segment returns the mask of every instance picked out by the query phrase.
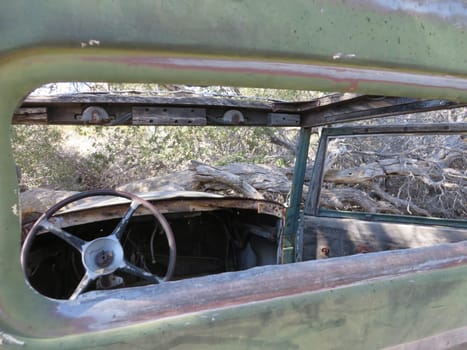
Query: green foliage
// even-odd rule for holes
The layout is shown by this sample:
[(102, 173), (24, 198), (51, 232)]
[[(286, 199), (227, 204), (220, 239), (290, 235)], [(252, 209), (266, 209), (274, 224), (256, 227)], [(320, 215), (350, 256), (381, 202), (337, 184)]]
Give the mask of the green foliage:
[[(13, 146), (17, 164), (22, 168), (23, 182), (28, 188), (43, 187), (50, 187), (58, 189), (79, 190), (114, 187), (132, 181), (165, 174), (186, 168), (191, 159), (214, 165), (222, 165), (234, 162), (243, 162), (290, 166), (294, 156), (286, 149), (271, 143), (271, 129), (264, 128), (220, 127), (95, 127), (89, 126), (83, 127), (29, 126), (13, 126)], [(297, 131), (288, 131), (293, 139)]]
[[(12, 142), (17, 164), (22, 170), (22, 183), (30, 188), (47, 187), (58, 189), (79, 190), (114, 187), (131, 181), (165, 174), (186, 168), (190, 160), (194, 160), (213, 165), (223, 165), (233, 162), (244, 162), (282, 166), (291, 166), (293, 162), (293, 150), (275, 142), (279, 139), (294, 145), (298, 130), (288, 129), (225, 127), (94, 127), (90, 126), (82, 127), (34, 126), (12, 126)], [(281, 100), (306, 100), (318, 97), (321, 93), (306, 91), (243, 88), (217, 86), (197, 87), (182, 85), (138, 84), (90, 83), (53, 83), (36, 90), (35, 94), (45, 94), (82, 91), (101, 92), (144, 91), (148, 93), (157, 92), (171, 93), (179, 91), (204, 95), (232, 95)]]
[(17, 165), (21, 168), (22, 176), (22, 182), (29, 187), (55, 187), (59, 184), (64, 187), (68, 187), (72, 185), (73, 177), (73, 173), (70, 169), (75, 161), (62, 152), (63, 135), (58, 127), (49, 127), (38, 125), (22, 125), (12, 127), (11, 136), (12, 134), (13, 151)]

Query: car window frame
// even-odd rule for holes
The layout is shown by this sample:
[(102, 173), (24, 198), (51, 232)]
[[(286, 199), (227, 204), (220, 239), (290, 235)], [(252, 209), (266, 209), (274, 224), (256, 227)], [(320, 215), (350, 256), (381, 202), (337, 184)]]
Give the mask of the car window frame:
[(369, 126), (341, 126), (322, 128), (317, 151), (313, 167), (310, 173), (310, 183), (304, 209), (304, 215), (340, 218), (353, 218), (371, 221), (379, 221), (420, 224), (441, 225), (464, 228), (467, 228), (467, 219), (445, 219), (430, 217), (423, 217), (412, 215), (398, 215), (378, 213), (340, 211), (328, 209), (324, 209), (320, 207), (320, 197), (324, 179), (325, 163), (329, 141), (334, 138), (343, 137), (375, 136), (402, 135), (404, 136), (413, 135), (421, 136), (426, 135), (467, 135), (467, 123), (438, 123), (434, 124), (420, 124)]

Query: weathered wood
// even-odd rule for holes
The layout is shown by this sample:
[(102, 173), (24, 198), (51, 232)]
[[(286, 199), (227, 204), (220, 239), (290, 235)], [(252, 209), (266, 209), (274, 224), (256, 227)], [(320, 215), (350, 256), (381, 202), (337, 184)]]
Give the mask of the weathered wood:
[(122, 191), (134, 193), (140, 193), (156, 191), (187, 191), (193, 189), (193, 178), (194, 172), (189, 170), (175, 172), (167, 175), (139, 180), (128, 183), (117, 187), (116, 189)]
[(372, 213), (382, 213), (401, 214), (400, 210), (386, 202), (382, 201), (378, 201), (371, 197), (367, 193), (355, 188), (337, 188), (333, 189), (322, 189), (319, 203), (320, 207), (338, 210), (348, 210), (347, 206), (350, 204), (360, 206), (365, 212)]
[(431, 179), (432, 176), (447, 178), (451, 172), (457, 173), (457, 179), (467, 181), (467, 176), (463, 176), (463, 174), (452, 169), (448, 169), (444, 175), (444, 169), (436, 169), (437, 173), (433, 174), (434, 167), (432, 162), (417, 159), (407, 158), (391, 158), (387, 159), (383, 159), (357, 167), (339, 170), (335, 169), (329, 169), (325, 171), (324, 180), (326, 181), (338, 184), (357, 184), (367, 182), (378, 177), (382, 177), (391, 175), (412, 176), (418, 177), (425, 183), (432, 186), (442, 186), (443, 183), (438, 181), (436, 182)]
[(162, 92), (140, 92), (132, 91), (128, 92), (113, 93), (109, 92), (83, 93), (43, 96), (28, 96), (23, 102), (23, 106), (51, 105), (70, 104), (116, 104), (147, 105), (162, 104), (168, 106), (211, 106), (270, 110), (272, 112), (296, 113), (320, 107), (344, 103), (354, 102), (365, 97), (365, 95), (350, 93), (337, 93), (324, 96), (308, 101), (283, 101), (245, 96), (212, 96), (198, 95), (192, 92), (186, 91)]
[(369, 135), (415, 135), (419, 134), (428, 135), (442, 135), (446, 134), (463, 135), (467, 135), (467, 123), (458, 122), (458, 123), (414, 124), (400, 125), (388, 125), (362, 126), (340, 127), (336, 127), (326, 128), (327, 135), (331, 137), (338, 136)]
[[(115, 109), (145, 105), (155, 107), (196, 107), (210, 109), (223, 108), (224, 112), (228, 109), (240, 110), (244, 113), (262, 112), (260, 116), (254, 115), (250, 118), (246, 118), (248, 125), (272, 125), (283, 126), (300, 125), (304, 127), (322, 126), (339, 122), (361, 120), (392, 115), (461, 107), (466, 105), (444, 100), (425, 100), (395, 97), (380, 97), (350, 94), (336, 94), (302, 102), (284, 102), (240, 97), (207, 97), (185, 92), (178, 92), (171, 94), (148, 94), (143, 95), (118, 93), (72, 94), (52, 96), (30, 96), (23, 103), (22, 107), (42, 107), (67, 108), (78, 105), (91, 105), (112, 108), (113, 113), (122, 114)], [(220, 119), (208, 119), (208, 125), (227, 125)], [(83, 124), (72, 118), (65, 118), (67, 123)], [(276, 118), (281, 114), (286, 119)]]
[(218, 167), (222, 170), (226, 171), (241, 177), (257, 190), (263, 193), (266, 192), (279, 193), (285, 195), (289, 193), (291, 188), (291, 182), (288, 176), (292, 174), (292, 170), (287, 168), (281, 168), (272, 166), (246, 163), (232, 163), (227, 165)]
[(366, 95), (359, 94), (353, 93), (336, 93), (327, 95), (308, 101), (304, 101), (282, 102), (278, 101), (274, 102), (274, 111), (295, 112), (302, 112), (318, 108), (319, 107), (323, 108), (331, 105), (346, 104), (352, 102), (358, 101), (360, 99), (365, 98)]
[(296, 155), (297, 148), (297, 144), (289, 141), (284, 138), (281, 133), (276, 130), (271, 129), (267, 129), (265, 128), (264, 130), (268, 137), (271, 143), (275, 144), (284, 148), (292, 155)]
[[(465, 161), (467, 146), (465, 134), (467, 134), (467, 123), (457, 123), (453, 124), (436, 124), (383, 126), (369, 127), (364, 126), (333, 128), (323, 128), (322, 137), (316, 158), (318, 166), (313, 172), (309, 201), (305, 210), (306, 213), (316, 215), (319, 207), (341, 210), (353, 210), (352, 206), (358, 206), (360, 211), (371, 213), (375, 212), (401, 214), (407, 213), (422, 216), (429, 216), (450, 217), (449, 212), (441, 207), (431, 208), (407, 199), (402, 199), (385, 191), (378, 183), (383, 180), (388, 179), (392, 176), (410, 179), (417, 184), (430, 187), (437, 193), (451, 193), (461, 208), (466, 188), (467, 176), (458, 165)], [(401, 154), (388, 151), (384, 154), (363, 150), (354, 150), (346, 145), (341, 145), (338, 150), (328, 150), (324, 146), (325, 138), (332, 138), (341, 136), (366, 135), (381, 135), (379, 134), (446, 135), (446, 141), (439, 150), (421, 160), (420, 151), (423, 155), (424, 146), (420, 144), (420, 149), (410, 149)], [(372, 159), (367, 162), (360, 160), (362, 164), (352, 167), (341, 166), (336, 169), (330, 169), (340, 158), (336, 155), (345, 154), (346, 159), (351, 159), (354, 152), (358, 159)], [(326, 183), (323, 187), (320, 177), (323, 172)], [(341, 184), (349, 186), (334, 186)]]
[(348, 168), (340, 170), (334, 169), (327, 169), (324, 175), (324, 180), (330, 182), (338, 184), (354, 184), (363, 183), (378, 177), (382, 177), (390, 175), (397, 175), (427, 177), (428, 170), (432, 167), (429, 162), (421, 160), (408, 158), (390, 158), (388, 159), (382, 159), (372, 163), (365, 164), (361, 166), (352, 168)]
[(268, 113), (267, 119), (268, 121), (267, 125), (272, 126), (298, 126), (300, 125), (300, 121), (301, 119), (299, 114), (273, 113)]
[(371, 188), (378, 196), (389, 203), (393, 204), (396, 207), (401, 208), (405, 208), (411, 214), (421, 216), (430, 217), (432, 213), (407, 200), (397, 198), (388, 193), (381, 189), (378, 185), (374, 184)]
[[(209, 182), (207, 178), (200, 182), (195, 178), (197, 165), (205, 165), (204, 163), (194, 162), (190, 169), (172, 173), (168, 175), (135, 181), (118, 187), (119, 190), (130, 192), (144, 192), (166, 190), (176, 191), (189, 190), (197, 190), (221, 192), (226, 192), (234, 190), (228, 183), (216, 181), (215, 177), (211, 178)], [(255, 190), (264, 194), (271, 193), (275, 193), (285, 197), (290, 190), (291, 183), (288, 177), (290, 170), (264, 165), (260, 165), (244, 163), (232, 163), (228, 165), (216, 167), (223, 172), (227, 172), (240, 178), (254, 188)]]
[(209, 182), (218, 182), (226, 185), (230, 187), (236, 191), (250, 198), (262, 199), (264, 198), (255, 188), (245, 181), (240, 177), (229, 172), (223, 171), (223, 170), (195, 162), (192, 162), (191, 167), (195, 172), (194, 179), (200, 183)]
[(308, 111), (302, 114), (302, 126), (309, 127), (328, 125), (337, 123), (384, 117), (396, 115), (443, 109), (450, 109), (465, 106), (465, 104), (442, 100), (422, 100), (410, 98), (392, 97), (379, 97), (365, 96), (367, 97), (352, 100), (345, 104), (337, 105), (332, 105), (327, 108), (316, 109)]
[[(158, 197), (155, 192), (153, 197), (147, 198), (162, 214), (173, 213), (185, 213), (200, 212), (220, 210), (243, 209), (250, 210), (259, 214), (263, 214), (275, 216), (279, 218), (283, 218), (284, 210), (283, 205), (265, 200), (224, 197), (203, 197), (193, 193), (187, 197), (169, 197), (164, 198)], [(129, 203), (118, 204), (115, 200), (112, 204), (111, 200), (116, 197), (92, 197), (87, 199), (81, 200), (79, 204), (69, 208), (71, 210), (61, 214), (57, 220), (51, 217), (50, 221), (59, 227), (63, 228), (95, 222), (121, 218), (128, 210)], [(147, 215), (151, 215), (150, 211), (146, 208), (140, 206), (133, 216)], [(268, 235), (264, 232), (255, 231), (255, 234), (271, 237), (272, 233)], [(102, 207), (104, 199), (106, 202), (106, 206)]]
[(194, 125), (201, 126), (207, 124), (206, 109), (200, 108), (187, 108), (165, 107), (160, 107), (142, 106), (140, 107), (133, 107), (132, 112), (132, 124), (137, 125)]
[(24, 107), (16, 110), (13, 116), (12, 123), (15, 124), (47, 124), (47, 109), (43, 107)]
[(41, 214), (54, 205), (60, 201), (72, 195), (78, 193), (73, 191), (58, 191), (49, 189), (41, 188), (37, 189), (23, 192), (20, 195), (21, 216), (23, 224), (31, 222), (38, 218)]
[(272, 111), (273, 101), (264, 100), (260, 100), (252, 98), (232, 97), (220, 97), (196, 95), (197, 94), (182, 92), (176, 92), (169, 94), (144, 92), (144, 94), (130, 93), (89, 93), (43, 96), (29, 96), (23, 102), (23, 106), (40, 106), (74, 104), (111, 104), (150, 105), (183, 106), (214, 106), (238, 108), (248, 108), (270, 110)]

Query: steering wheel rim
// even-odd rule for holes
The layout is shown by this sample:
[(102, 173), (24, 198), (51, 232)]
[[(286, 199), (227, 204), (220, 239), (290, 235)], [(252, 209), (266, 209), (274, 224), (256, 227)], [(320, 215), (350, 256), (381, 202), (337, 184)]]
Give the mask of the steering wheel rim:
[[(173, 232), (168, 222), (155, 206), (142, 198), (131, 193), (109, 189), (107, 190), (94, 190), (81, 192), (66, 198), (57, 203), (44, 212), (34, 223), (28, 233), (21, 248), (21, 266), (28, 281), (27, 267), (29, 251), (39, 231), (43, 229), (60, 238), (80, 252), (85, 274), (68, 300), (73, 300), (83, 293), (92, 281), (102, 276), (107, 276), (118, 270), (123, 271), (154, 283), (162, 283), (170, 280), (174, 271), (176, 260), (176, 247)], [(75, 201), (94, 196), (112, 196), (125, 198), (131, 201), (129, 208), (110, 235), (96, 238), (90, 241), (85, 241), (75, 235), (71, 234), (49, 221), (49, 220), (57, 211)], [(169, 260), (167, 270), (164, 277), (160, 277), (144, 270), (127, 261), (124, 256), (123, 249), (120, 241), (129, 221), (139, 206), (145, 207), (157, 220), (163, 228), (169, 246)]]

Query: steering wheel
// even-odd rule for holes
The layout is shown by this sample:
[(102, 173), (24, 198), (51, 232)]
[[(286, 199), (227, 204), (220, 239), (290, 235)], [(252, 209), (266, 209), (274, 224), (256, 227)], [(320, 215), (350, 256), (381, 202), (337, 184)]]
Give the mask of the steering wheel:
[[(131, 193), (113, 190), (93, 190), (79, 193), (71, 196), (59, 202), (50, 208), (39, 217), (31, 228), (23, 244), (21, 252), (21, 263), (23, 271), (27, 277), (28, 258), (30, 249), (35, 238), (41, 230), (45, 230), (60, 238), (80, 252), (83, 265), (85, 269), (84, 275), (69, 299), (73, 300), (86, 290), (90, 283), (100, 277), (109, 275), (118, 270), (123, 271), (153, 283), (160, 283), (170, 280), (174, 270), (176, 259), (176, 248), (174, 236), (171, 227), (163, 215), (149, 202)], [(86, 241), (64, 230), (49, 220), (58, 210), (71, 203), (92, 196), (114, 196), (126, 198), (131, 201), (128, 209), (110, 235), (104, 237), (100, 237), (90, 241)], [(164, 277), (160, 277), (130, 263), (124, 256), (123, 246), (120, 241), (130, 219), (140, 205), (146, 208), (158, 220), (164, 231), (169, 245), (169, 259), (167, 271)]]

